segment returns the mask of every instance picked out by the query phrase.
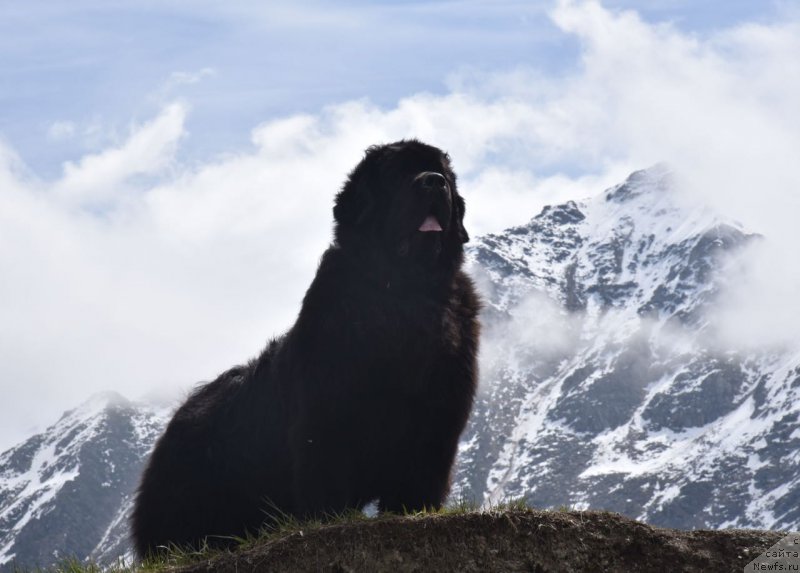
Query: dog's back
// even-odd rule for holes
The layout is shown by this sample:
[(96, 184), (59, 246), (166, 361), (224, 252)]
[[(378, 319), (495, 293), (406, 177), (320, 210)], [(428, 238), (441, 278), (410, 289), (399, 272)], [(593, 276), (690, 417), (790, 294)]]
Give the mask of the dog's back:
[[(269, 404), (268, 364), (262, 364), (263, 369), (255, 362), (230, 369), (212, 382), (199, 387), (176, 412), (153, 451), (142, 478), (131, 521), (131, 533), (137, 555), (144, 557), (165, 546), (195, 547), (205, 538), (210, 546), (225, 547), (235, 543), (234, 537), (257, 532), (265, 519), (265, 510), (270, 501), (263, 499), (262, 492), (269, 491), (274, 498), (271, 502), (281, 507), (288, 502), (290, 469), (279, 464), (289, 456), (281, 450), (286, 439), (280, 436), (283, 426), (278, 413), (250, 411)], [(268, 363), (271, 354), (268, 350), (260, 359)], [(265, 466), (264, 458), (276, 462)]]

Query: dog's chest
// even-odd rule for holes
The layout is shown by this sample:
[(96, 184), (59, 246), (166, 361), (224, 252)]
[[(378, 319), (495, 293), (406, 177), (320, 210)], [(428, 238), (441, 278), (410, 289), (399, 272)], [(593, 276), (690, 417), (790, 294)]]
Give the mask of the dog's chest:
[(371, 316), (364, 317), (361, 327), (365, 330), (363, 334), (370, 340), (382, 341), (384, 345), (390, 346), (407, 358), (415, 357), (419, 359), (429, 356), (455, 351), (459, 345), (460, 337), (459, 323), (453, 311), (447, 306), (426, 298), (395, 298), (387, 296), (377, 301), (372, 310)]

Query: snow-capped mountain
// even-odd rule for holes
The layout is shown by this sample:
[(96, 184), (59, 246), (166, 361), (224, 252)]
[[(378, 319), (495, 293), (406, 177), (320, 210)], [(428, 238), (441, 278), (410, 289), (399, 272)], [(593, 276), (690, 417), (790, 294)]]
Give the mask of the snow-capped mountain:
[(606, 508), (658, 525), (685, 528), (746, 527), (800, 529), (800, 344), (791, 349), (740, 352), (719, 344), (715, 331), (714, 308), (730, 277), (724, 270), (755, 237), (679, 197), (668, 168), (656, 165), (589, 201), (546, 208), (526, 225), (479, 239), (471, 251), (473, 269), (486, 295), (483, 390), (461, 447), (456, 483), (458, 494), (492, 503), (505, 498), (525, 496), (536, 507)]
[(46, 566), (62, 558), (76, 556), (110, 563), (128, 550), (127, 517), (143, 461), (166, 423), (167, 410), (134, 404), (115, 393), (105, 393), (94, 396), (76, 409), (66, 412), (55, 425), (0, 455), (0, 571), (13, 571), (15, 564), (28, 567)]
[[(800, 530), (800, 345), (787, 349), (736, 351), (717, 341), (714, 306), (730, 281), (732, 261), (758, 237), (679, 196), (668, 169), (658, 165), (589, 200), (548, 207), (527, 224), (477, 239), (467, 251), (471, 269), (484, 295), (481, 391), (460, 448), (453, 494), (492, 503), (524, 495), (535, 506), (609, 509), (658, 525), (686, 528), (750, 527)], [(68, 555), (109, 563), (129, 551), (126, 520), (143, 462), (168, 419), (169, 409), (131, 403), (116, 394), (96, 396), (41, 433), (0, 456), (0, 573), (13, 565), (42, 566)]]

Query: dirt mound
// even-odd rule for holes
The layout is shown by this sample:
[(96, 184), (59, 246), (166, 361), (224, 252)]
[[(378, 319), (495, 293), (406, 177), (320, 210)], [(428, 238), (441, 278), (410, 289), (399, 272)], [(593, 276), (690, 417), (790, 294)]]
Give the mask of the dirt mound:
[(319, 571), (332, 572), (422, 572), (437, 571), (481, 572), (620, 571), (741, 572), (750, 561), (786, 535), (779, 532), (744, 530), (702, 531), (681, 531), (653, 527), (608, 512), (560, 512), (521, 510), (517, 511), (413, 516), (358, 520), (273, 536), (237, 552), (219, 555), (173, 571), (182, 573), (217, 572)]

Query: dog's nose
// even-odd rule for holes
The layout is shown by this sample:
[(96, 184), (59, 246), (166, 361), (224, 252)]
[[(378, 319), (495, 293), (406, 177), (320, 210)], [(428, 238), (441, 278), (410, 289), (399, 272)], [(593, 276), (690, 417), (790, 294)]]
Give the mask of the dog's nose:
[(421, 187), (427, 190), (442, 189), (446, 188), (446, 179), (442, 174), (434, 172), (429, 172), (421, 174)]

